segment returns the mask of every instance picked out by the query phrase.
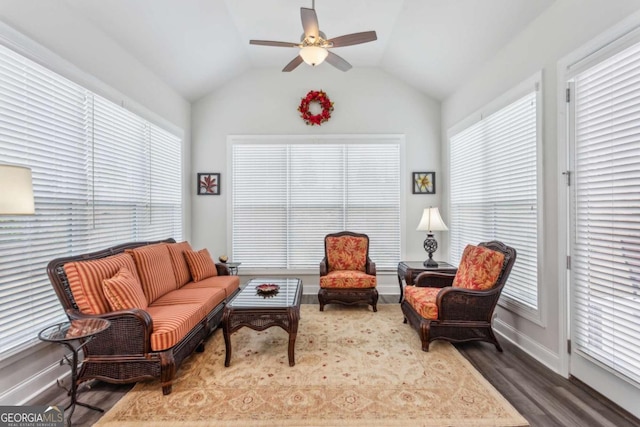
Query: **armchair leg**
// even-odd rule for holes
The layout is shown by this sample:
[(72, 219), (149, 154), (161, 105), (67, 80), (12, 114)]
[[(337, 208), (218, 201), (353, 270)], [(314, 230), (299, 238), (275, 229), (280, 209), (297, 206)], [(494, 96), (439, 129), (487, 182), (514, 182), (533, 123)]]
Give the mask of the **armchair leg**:
[(495, 346), (497, 351), (499, 352), (503, 352), (503, 350), (493, 331), (493, 330), (490, 326), (488, 330), (489, 334), (489, 339)]

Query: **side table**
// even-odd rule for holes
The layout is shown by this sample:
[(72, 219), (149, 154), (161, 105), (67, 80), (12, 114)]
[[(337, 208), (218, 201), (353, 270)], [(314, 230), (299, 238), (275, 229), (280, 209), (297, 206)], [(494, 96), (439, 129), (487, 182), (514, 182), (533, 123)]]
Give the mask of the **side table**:
[(447, 273), (451, 273), (455, 274), (457, 271), (457, 267), (445, 262), (438, 262), (438, 267), (425, 267), (422, 261), (402, 261), (398, 264), (397, 271), (398, 279), (400, 290), (400, 298), (399, 302), (402, 302), (403, 296), (403, 278), (406, 285), (413, 285), (415, 278), (421, 273), (426, 271)]
[(227, 262), (225, 264), (229, 270), (230, 275), (238, 275), (238, 268), (241, 264), (241, 262)]
[(104, 331), (110, 327), (111, 323), (109, 320), (96, 318), (90, 319), (81, 319), (59, 323), (46, 328), (40, 332), (38, 336), (41, 341), (54, 342), (65, 346), (71, 350), (72, 354), (71, 360), (65, 355), (59, 364), (66, 363), (70, 365), (71, 373), (71, 382), (70, 389), (66, 389), (58, 381), (58, 386), (66, 390), (71, 399), (69, 404), (63, 411), (71, 409), (67, 417), (67, 425), (71, 427), (71, 420), (76, 404), (94, 410), (104, 413), (103, 409), (77, 401), (77, 391), (78, 355), (80, 350), (99, 333)]

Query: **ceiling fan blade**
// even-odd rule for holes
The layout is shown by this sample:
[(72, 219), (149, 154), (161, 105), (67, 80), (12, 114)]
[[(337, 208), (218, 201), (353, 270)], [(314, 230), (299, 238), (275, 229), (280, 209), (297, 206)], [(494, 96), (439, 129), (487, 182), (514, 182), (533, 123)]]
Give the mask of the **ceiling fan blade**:
[(270, 46), (281, 47), (300, 47), (300, 45), (296, 43), (284, 42), (275, 41), (257, 40), (250, 40), (249, 44), (256, 45)]
[(367, 31), (365, 32), (355, 33), (341, 36), (328, 40), (329, 42), (333, 43), (333, 47), (341, 47), (354, 45), (368, 42), (377, 40), (377, 36), (375, 31)]
[(282, 71), (285, 72), (289, 72), (293, 70), (300, 65), (303, 61), (302, 56), (298, 55), (284, 67)]
[(317, 38), (319, 35), (319, 26), (317, 17), (316, 13), (314, 9), (306, 8), (302, 7), (301, 10), (301, 18), (305, 36), (306, 37), (312, 36), (313, 38)]
[(329, 50), (326, 60), (327, 62), (335, 67), (340, 70), (345, 72), (352, 68), (351, 64), (349, 64), (346, 60), (330, 51)]

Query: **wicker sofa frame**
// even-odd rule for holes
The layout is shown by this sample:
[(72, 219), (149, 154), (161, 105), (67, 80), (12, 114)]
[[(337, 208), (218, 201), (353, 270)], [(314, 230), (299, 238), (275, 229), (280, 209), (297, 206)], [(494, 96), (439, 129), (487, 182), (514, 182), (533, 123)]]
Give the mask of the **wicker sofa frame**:
[[(364, 304), (371, 305), (374, 312), (377, 312), (377, 303), (379, 296), (378, 292), (376, 288), (364, 288), (360, 289), (356, 288), (319, 288), (318, 297), (321, 312), (326, 304), (335, 303), (346, 305), (351, 305)], [(369, 245), (369, 237), (365, 234), (357, 233), (346, 231), (329, 234), (325, 237), (325, 255), (319, 265), (320, 271), (320, 276), (326, 276), (329, 272), (329, 268), (326, 244), (327, 237), (339, 237), (344, 236), (363, 237), (367, 239), (367, 251), (365, 267), (365, 273), (369, 275), (376, 276), (376, 265), (369, 257), (368, 253)]]
[[(145, 310), (133, 309), (111, 312), (99, 315), (87, 315), (80, 312), (72, 294), (68, 280), (63, 267), (68, 262), (94, 260), (122, 253), (126, 250), (157, 243), (175, 243), (174, 238), (160, 241), (126, 243), (100, 251), (55, 259), (48, 264), (47, 273), (58, 297), (67, 315), (70, 320), (95, 317), (107, 319), (111, 322), (110, 328), (96, 336), (83, 346), (84, 358), (77, 380), (78, 384), (88, 380), (95, 379), (115, 384), (132, 383), (152, 379), (160, 379), (164, 396), (171, 393), (173, 380), (178, 368), (185, 359), (195, 351), (204, 351), (204, 340), (220, 325), (224, 303), (219, 304), (204, 318), (179, 342), (171, 348), (161, 351), (152, 351), (150, 341), (153, 325), (151, 317)], [(230, 275), (227, 267), (221, 264), (216, 264), (218, 275)]]
[(478, 340), (493, 343), (499, 352), (503, 351), (492, 329), (492, 319), (495, 308), (516, 259), (516, 250), (497, 241), (489, 241), (478, 245), (503, 253), (505, 257), (502, 269), (495, 286), (488, 290), (484, 291), (471, 290), (451, 287), (455, 274), (448, 273), (424, 272), (418, 275), (415, 281), (416, 286), (442, 288), (437, 297), (436, 302), (438, 309), (438, 319), (432, 320), (422, 317), (405, 299), (401, 305), (405, 323), (409, 322), (418, 332), (422, 343), (422, 351), (428, 351), (430, 342), (434, 340), (446, 340), (452, 342), (461, 342)]

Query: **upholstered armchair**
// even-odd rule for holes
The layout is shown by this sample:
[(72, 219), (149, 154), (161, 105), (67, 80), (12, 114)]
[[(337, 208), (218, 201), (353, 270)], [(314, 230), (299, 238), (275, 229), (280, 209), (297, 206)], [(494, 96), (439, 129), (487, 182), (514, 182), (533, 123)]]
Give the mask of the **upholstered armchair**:
[(374, 312), (377, 311), (378, 293), (376, 287), (376, 270), (375, 265), (368, 256), (369, 250), (369, 237), (365, 234), (344, 231), (339, 233), (329, 234), (325, 237), (325, 256), (320, 264), (320, 289), (318, 295), (320, 311), (324, 310), (325, 303), (337, 303), (350, 305), (357, 304), (367, 304), (372, 306)]
[(430, 342), (437, 339), (458, 342), (477, 340), (487, 341), (494, 344), (497, 350), (502, 352), (502, 348), (496, 338), (492, 328), (492, 319), (495, 307), (515, 261), (517, 252), (499, 241), (483, 242), (476, 246), (468, 245), (464, 251), (456, 274), (448, 274), (433, 272), (424, 272), (417, 276), (414, 286), (407, 286), (401, 307), (404, 314), (404, 323), (408, 322), (419, 332), (423, 351), (428, 351)]

